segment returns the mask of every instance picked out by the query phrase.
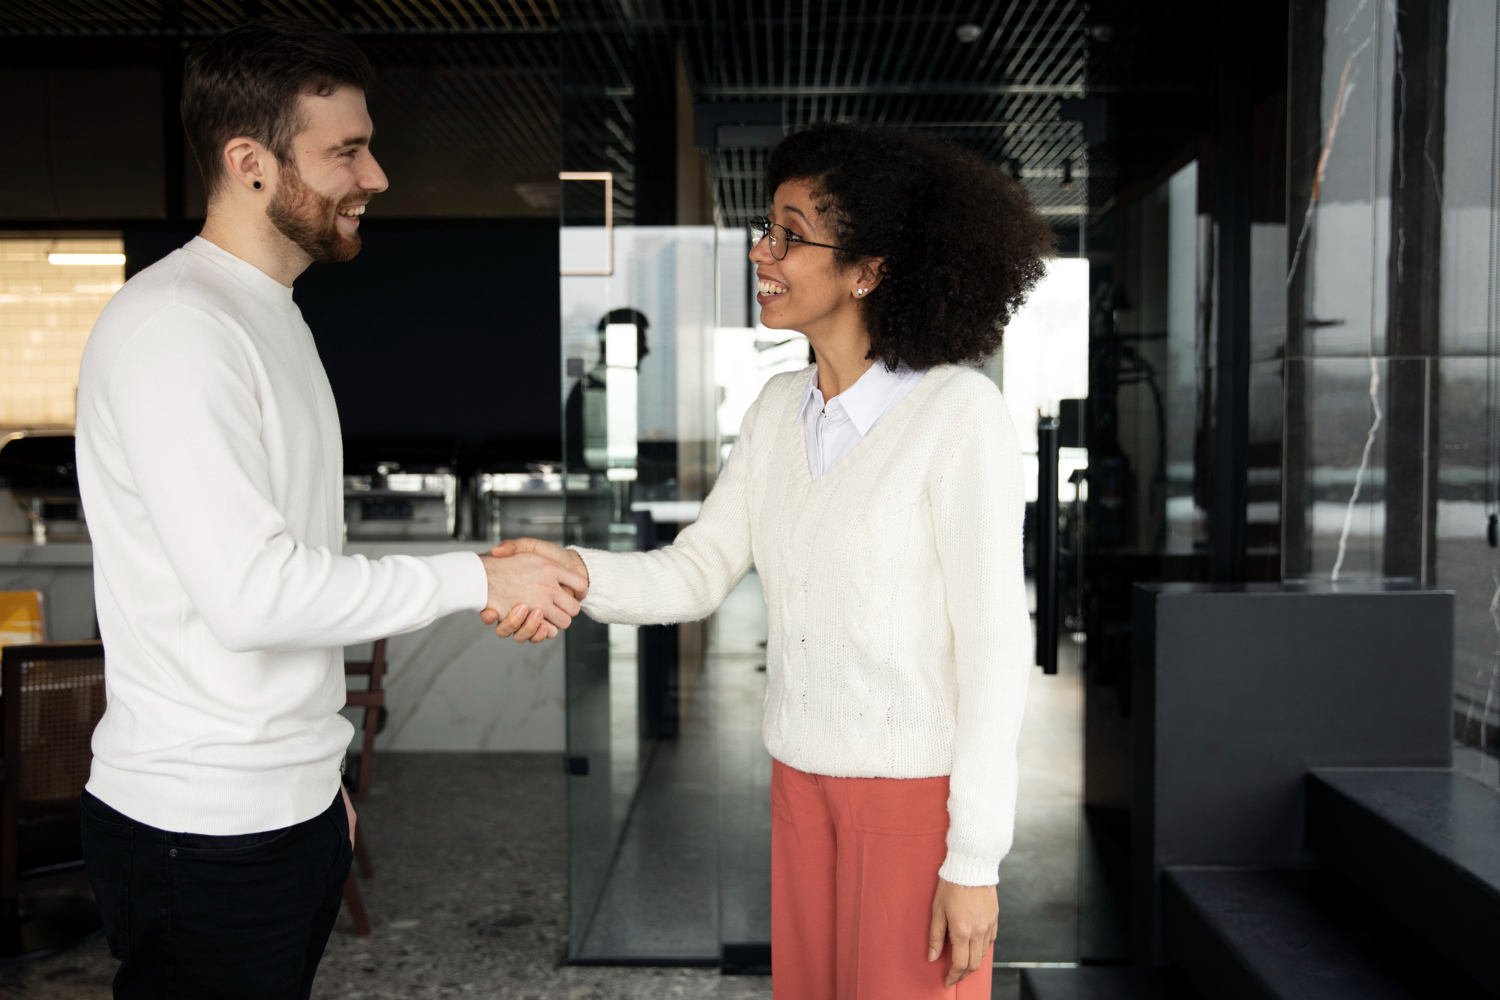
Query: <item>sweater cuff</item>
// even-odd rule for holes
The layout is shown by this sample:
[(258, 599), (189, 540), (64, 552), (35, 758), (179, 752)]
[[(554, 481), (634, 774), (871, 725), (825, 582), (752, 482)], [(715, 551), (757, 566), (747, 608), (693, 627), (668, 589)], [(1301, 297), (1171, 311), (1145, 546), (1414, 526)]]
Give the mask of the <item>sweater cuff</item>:
[(954, 884), (968, 886), (992, 886), (998, 884), (998, 868), (1001, 858), (984, 858), (956, 853), (950, 850), (938, 874), (940, 878)]
[(440, 616), (463, 611), (483, 611), (488, 603), (488, 582), (486, 570), (478, 553), (466, 552), (454, 552), (428, 557), (426, 561), (438, 579), (439, 587)]
[(608, 600), (608, 583), (606, 579), (607, 573), (602, 573), (600, 563), (604, 560), (592, 559), (599, 552), (573, 545), (567, 547), (569, 551), (576, 552), (584, 563), (589, 581), (589, 590), (581, 604), (582, 611), (598, 621), (607, 620), (601, 615), (606, 615), (615, 608)]

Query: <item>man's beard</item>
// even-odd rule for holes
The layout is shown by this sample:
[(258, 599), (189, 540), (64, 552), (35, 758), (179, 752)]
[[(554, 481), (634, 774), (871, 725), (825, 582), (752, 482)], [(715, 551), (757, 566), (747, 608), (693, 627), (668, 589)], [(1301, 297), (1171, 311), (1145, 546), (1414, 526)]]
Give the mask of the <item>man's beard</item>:
[(359, 232), (346, 236), (339, 231), (337, 220), (338, 199), (323, 196), (307, 185), (294, 164), (286, 163), (280, 171), (280, 184), (267, 209), (267, 216), (278, 231), (307, 254), (314, 262), (325, 263), (345, 262), (354, 258), (362, 247)]

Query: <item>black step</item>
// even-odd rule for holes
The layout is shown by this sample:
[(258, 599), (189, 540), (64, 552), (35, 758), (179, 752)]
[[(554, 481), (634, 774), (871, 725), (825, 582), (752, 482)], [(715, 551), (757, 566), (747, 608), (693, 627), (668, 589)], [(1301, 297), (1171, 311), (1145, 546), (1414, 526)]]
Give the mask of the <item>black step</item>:
[(1493, 993), (1500, 994), (1500, 794), (1448, 769), (1324, 769), (1311, 772), (1307, 781), (1307, 841), (1322, 863), (1337, 871)]
[(1115, 967), (1078, 967), (1051, 969), (1023, 969), (1020, 978), (1020, 1000), (1197, 1000), (1176, 970), (1155, 970)]
[(1164, 873), (1162, 892), (1162, 931), (1165, 954), (1201, 995), (1220, 1000), (1480, 1000), (1491, 995), (1342, 880), (1327, 872), (1173, 868)]

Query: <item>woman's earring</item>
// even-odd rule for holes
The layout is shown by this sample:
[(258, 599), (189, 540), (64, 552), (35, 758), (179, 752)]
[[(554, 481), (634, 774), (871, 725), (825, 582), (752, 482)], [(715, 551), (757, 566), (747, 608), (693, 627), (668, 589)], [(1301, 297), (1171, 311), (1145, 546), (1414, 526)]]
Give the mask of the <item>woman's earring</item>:
[(866, 294), (867, 289), (863, 288), (859, 288), (856, 293), (858, 296), (862, 296)]
[(253, 184), (254, 188), (258, 190), (262, 187), (261, 181), (254, 181)]

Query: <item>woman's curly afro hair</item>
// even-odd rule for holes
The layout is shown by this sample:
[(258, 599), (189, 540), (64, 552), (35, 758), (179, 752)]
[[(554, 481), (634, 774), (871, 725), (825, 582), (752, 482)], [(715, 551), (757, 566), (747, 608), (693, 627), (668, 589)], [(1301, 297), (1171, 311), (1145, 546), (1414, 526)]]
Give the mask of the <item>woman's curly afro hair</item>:
[(808, 180), (818, 199), (817, 208), (831, 217), (840, 247), (835, 259), (847, 267), (868, 256), (884, 258), (883, 279), (876, 292), (861, 301), (871, 341), (870, 355), (894, 371), (900, 363), (919, 370), (943, 363), (979, 363), (999, 350), (1004, 328), (1044, 272), (1046, 258), (1053, 252), (1054, 236), (1019, 183), (978, 156), (958, 146), (885, 125), (822, 124), (787, 137), (771, 152), (765, 183), (771, 196), (785, 181)]

